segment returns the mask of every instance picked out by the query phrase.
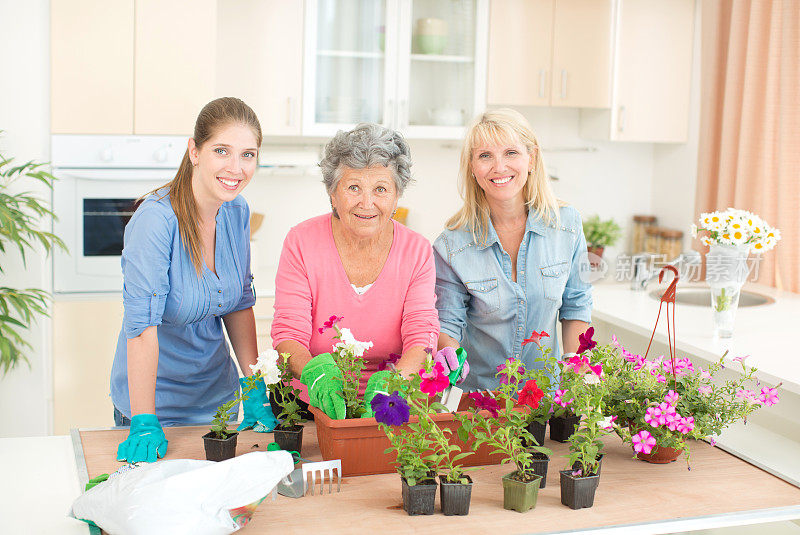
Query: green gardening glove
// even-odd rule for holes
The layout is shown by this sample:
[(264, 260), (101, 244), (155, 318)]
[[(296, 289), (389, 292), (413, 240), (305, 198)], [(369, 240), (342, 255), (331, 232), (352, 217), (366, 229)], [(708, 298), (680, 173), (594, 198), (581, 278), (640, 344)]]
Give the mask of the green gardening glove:
[(360, 416), (363, 418), (370, 418), (375, 416), (371, 406), (371, 401), (378, 392), (386, 395), (390, 395), (386, 390), (386, 386), (389, 379), (392, 375), (392, 372), (388, 370), (374, 372), (367, 383), (363, 399), (365, 412)]
[(311, 359), (304, 367), (301, 374), (300, 381), (308, 387), (310, 405), (322, 410), (325, 414), (334, 419), (346, 419), (346, 408), (342, 391), (343, 385), (342, 374), (330, 353), (323, 353)]
[(155, 414), (139, 414), (132, 416), (128, 438), (118, 445), (117, 460), (130, 463), (143, 462), (154, 462), (166, 454), (168, 444), (161, 426)]

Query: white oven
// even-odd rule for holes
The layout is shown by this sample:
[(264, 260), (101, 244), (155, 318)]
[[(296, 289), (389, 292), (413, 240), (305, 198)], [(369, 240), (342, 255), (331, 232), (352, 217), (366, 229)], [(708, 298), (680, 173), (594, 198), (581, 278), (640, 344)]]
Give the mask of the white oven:
[(59, 293), (122, 292), (122, 279), (120, 262), (124, 229), (134, 210), (134, 203), (142, 195), (168, 182), (174, 177), (187, 145), (187, 138), (174, 136), (102, 136), (56, 135), (52, 137), (52, 157), (53, 173), (57, 178), (53, 190), (53, 209), (57, 219), (53, 224), (53, 232), (64, 240), (68, 248), (68, 253), (56, 251), (53, 257), (54, 292)]

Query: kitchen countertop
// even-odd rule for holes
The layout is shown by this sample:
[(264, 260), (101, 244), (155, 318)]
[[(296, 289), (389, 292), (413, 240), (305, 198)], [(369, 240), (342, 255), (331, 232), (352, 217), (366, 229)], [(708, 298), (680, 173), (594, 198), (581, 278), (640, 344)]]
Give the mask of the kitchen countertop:
[[(766, 286), (749, 283), (743, 289), (770, 296), (775, 299), (774, 303), (751, 307), (738, 307), (733, 338), (723, 339), (713, 337), (712, 308), (681, 304), (676, 305), (675, 323), (677, 334), (677, 353), (686, 353), (714, 363), (726, 350), (730, 350), (725, 360), (730, 363), (734, 357), (750, 355), (745, 364), (758, 368), (757, 377), (771, 386), (783, 382), (783, 389), (800, 395), (800, 360), (791, 355), (794, 338), (800, 318), (800, 295), (781, 291)], [(628, 283), (610, 282), (599, 282), (593, 286), (594, 309), (593, 317), (649, 338), (658, 315), (659, 301), (649, 295), (652, 290), (658, 288), (664, 289), (667, 285), (649, 285), (646, 291), (631, 291)], [(663, 308), (655, 340), (667, 345), (665, 310)], [(683, 289), (704, 285), (678, 285), (677, 294)]]

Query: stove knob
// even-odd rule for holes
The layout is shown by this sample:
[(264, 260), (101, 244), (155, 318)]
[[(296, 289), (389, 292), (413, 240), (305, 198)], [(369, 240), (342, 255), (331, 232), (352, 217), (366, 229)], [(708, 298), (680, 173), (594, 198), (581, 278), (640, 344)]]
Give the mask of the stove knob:
[(156, 162), (162, 163), (166, 161), (167, 159), (168, 154), (167, 149), (166, 147), (161, 147), (154, 152), (154, 158)]
[(111, 162), (114, 158), (114, 152), (112, 146), (108, 146), (101, 150), (100, 155), (100, 160), (104, 162)]

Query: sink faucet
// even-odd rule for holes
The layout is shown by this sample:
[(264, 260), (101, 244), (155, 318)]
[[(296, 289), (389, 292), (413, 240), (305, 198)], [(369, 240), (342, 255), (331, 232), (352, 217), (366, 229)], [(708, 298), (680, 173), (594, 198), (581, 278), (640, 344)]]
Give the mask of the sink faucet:
[(701, 263), (701, 255), (696, 251), (689, 251), (680, 255), (675, 259), (671, 261), (657, 266), (653, 270), (648, 269), (648, 260), (657, 255), (645, 254), (633, 255), (633, 279), (631, 283), (631, 290), (638, 291), (642, 291), (646, 289), (648, 284), (657, 277), (662, 268), (668, 265), (674, 266), (680, 270), (684, 266)]

